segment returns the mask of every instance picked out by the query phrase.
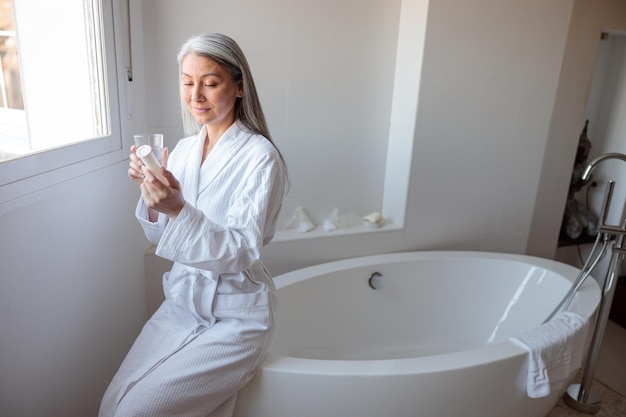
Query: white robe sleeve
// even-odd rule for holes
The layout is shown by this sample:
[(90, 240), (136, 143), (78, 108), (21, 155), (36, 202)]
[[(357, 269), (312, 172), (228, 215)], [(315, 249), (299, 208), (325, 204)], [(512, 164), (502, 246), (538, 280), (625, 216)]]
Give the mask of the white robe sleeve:
[(154, 244), (158, 244), (162, 236), (169, 219), (166, 215), (160, 212), (156, 222), (152, 222), (148, 220), (148, 208), (141, 197), (140, 197), (136, 208), (135, 215), (139, 223), (143, 229), (147, 239)]
[[(266, 231), (273, 234), (285, 187), (284, 170), (281, 160), (266, 159), (260, 166), (255, 167), (245, 182), (235, 189), (229, 191), (230, 198), (218, 210), (225, 210), (227, 222), (221, 224), (214, 221), (200, 208), (195, 207), (187, 202), (175, 220), (170, 220), (167, 224), (156, 249), (156, 255), (195, 268), (222, 273), (240, 272), (249, 268), (259, 259), (262, 246), (271, 240), (271, 235), (266, 236)], [(201, 198), (197, 205), (201, 207)], [(211, 199), (210, 195), (205, 198)]]

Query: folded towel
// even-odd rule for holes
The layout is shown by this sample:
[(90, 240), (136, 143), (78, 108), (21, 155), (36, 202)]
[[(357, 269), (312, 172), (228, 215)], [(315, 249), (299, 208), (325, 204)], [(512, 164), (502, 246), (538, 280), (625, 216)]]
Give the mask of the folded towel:
[(527, 387), (527, 395), (532, 398), (538, 398), (548, 396), (552, 390), (558, 390), (562, 389), (574, 372), (581, 366), (588, 329), (588, 321), (578, 314), (571, 312), (564, 312), (557, 315), (550, 321), (525, 333), (520, 338), (510, 338), (511, 341), (529, 352), (529, 357)]

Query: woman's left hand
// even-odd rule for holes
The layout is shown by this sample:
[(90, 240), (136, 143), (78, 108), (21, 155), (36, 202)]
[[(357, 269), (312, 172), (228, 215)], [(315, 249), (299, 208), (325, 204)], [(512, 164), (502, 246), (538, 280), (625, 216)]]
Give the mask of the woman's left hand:
[(171, 172), (164, 169), (161, 171), (169, 184), (162, 183), (146, 166), (142, 167), (145, 178), (140, 186), (143, 200), (149, 208), (165, 214), (174, 220), (182, 209), (185, 203), (181, 189), (180, 184), (176, 179)]

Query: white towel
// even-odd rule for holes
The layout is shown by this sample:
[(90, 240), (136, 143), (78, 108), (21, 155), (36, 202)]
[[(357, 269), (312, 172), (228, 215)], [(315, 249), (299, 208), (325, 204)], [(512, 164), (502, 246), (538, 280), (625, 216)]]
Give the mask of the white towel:
[(564, 312), (557, 315), (551, 320), (534, 329), (527, 332), (518, 338), (513, 338), (509, 340), (529, 351), (529, 357), (527, 388), (527, 395), (532, 398), (538, 398), (548, 396), (552, 390), (558, 390), (562, 389), (574, 372), (580, 367), (583, 356), (588, 327), (588, 321), (578, 314), (571, 312)]

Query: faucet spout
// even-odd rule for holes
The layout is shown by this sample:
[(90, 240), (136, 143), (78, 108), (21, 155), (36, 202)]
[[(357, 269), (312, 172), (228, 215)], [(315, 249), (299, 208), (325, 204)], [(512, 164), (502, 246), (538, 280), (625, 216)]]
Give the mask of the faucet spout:
[(626, 162), (626, 155), (621, 153), (607, 153), (597, 157), (590, 162), (585, 169), (582, 175), (581, 180), (586, 181), (590, 179), (591, 173), (595, 167), (597, 165), (601, 162), (605, 160), (612, 159), (618, 159)]

